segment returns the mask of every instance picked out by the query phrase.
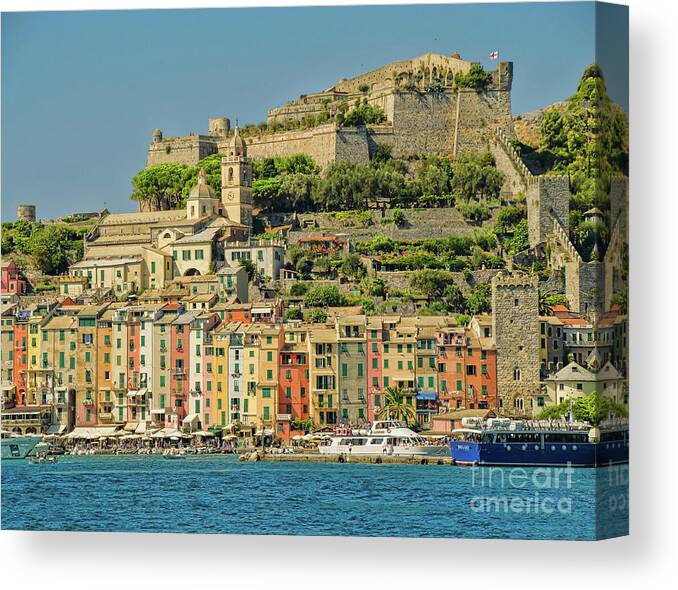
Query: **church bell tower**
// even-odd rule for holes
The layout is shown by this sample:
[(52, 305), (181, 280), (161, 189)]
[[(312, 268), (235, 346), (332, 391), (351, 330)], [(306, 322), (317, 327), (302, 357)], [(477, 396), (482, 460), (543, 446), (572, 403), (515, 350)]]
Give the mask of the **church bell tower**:
[(245, 142), (239, 134), (239, 130), (236, 126), (234, 135), (228, 143), (227, 154), (221, 159), (222, 187), (221, 195), (224, 214), (231, 220), (247, 226), (251, 229), (252, 223), (252, 161), (247, 156), (247, 150)]

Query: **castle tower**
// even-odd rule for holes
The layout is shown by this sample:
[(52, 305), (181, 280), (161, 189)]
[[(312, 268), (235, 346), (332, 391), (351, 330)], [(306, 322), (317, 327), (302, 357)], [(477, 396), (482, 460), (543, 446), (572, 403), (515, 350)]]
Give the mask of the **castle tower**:
[(535, 178), (529, 183), (526, 198), (527, 204), (528, 226), (530, 246), (534, 248), (546, 240), (547, 236), (553, 233), (554, 218), (558, 220), (566, 234), (569, 232), (569, 180), (567, 176), (548, 176), (542, 175)]
[(204, 169), (200, 169), (198, 175), (198, 180), (196, 185), (192, 188), (186, 203), (187, 213), (187, 219), (197, 219), (214, 216), (218, 214), (220, 207), (220, 203), (212, 188), (207, 182), (206, 174)]
[(239, 130), (236, 126), (234, 135), (227, 145), (227, 155), (221, 159), (222, 185), (222, 199), (224, 214), (231, 220), (251, 227), (252, 221), (252, 160), (247, 157), (247, 148), (245, 142), (239, 134)]
[(498, 411), (500, 415), (511, 416), (523, 416), (530, 415), (538, 409), (534, 405), (534, 396), (540, 391), (539, 324), (538, 278), (521, 273), (502, 273), (495, 276), (492, 281), (493, 332), (497, 354), (497, 373)]

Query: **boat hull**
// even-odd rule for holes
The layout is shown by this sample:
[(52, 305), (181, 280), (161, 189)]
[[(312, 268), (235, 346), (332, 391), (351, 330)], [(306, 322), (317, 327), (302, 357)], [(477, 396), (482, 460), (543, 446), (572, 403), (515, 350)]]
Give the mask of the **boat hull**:
[(540, 444), (536, 443), (499, 443), (456, 441), (450, 443), (451, 456), (455, 463), (460, 465), (535, 466), (552, 466), (569, 465), (575, 467), (594, 467), (625, 463), (628, 463), (628, 441), (617, 440), (600, 443), (570, 443), (564, 442)]
[(348, 447), (339, 448), (334, 446), (319, 447), (320, 454), (334, 456), (349, 456), (384, 457), (388, 456), (410, 458), (440, 458), (449, 456), (449, 452), (447, 446), (415, 447), (394, 447), (391, 449), (381, 447), (377, 449), (361, 448), (354, 445), (349, 451)]
[(24, 459), (31, 455), (38, 444), (42, 441), (42, 437), (38, 436), (28, 436), (26, 437), (4, 438), (0, 441), (1, 451), (1, 460)]

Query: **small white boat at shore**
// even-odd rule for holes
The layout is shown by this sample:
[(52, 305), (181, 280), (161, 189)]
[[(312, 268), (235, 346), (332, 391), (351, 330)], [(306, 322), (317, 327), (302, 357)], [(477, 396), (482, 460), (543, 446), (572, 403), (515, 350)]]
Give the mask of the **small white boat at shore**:
[(444, 457), (449, 455), (448, 446), (443, 443), (432, 442), (409, 428), (404, 424), (395, 420), (376, 421), (366, 434), (355, 434), (351, 432), (344, 434), (337, 434), (323, 440), (318, 447), (319, 453), (323, 454), (349, 457), (353, 455), (378, 457), (389, 456), (420, 458)]

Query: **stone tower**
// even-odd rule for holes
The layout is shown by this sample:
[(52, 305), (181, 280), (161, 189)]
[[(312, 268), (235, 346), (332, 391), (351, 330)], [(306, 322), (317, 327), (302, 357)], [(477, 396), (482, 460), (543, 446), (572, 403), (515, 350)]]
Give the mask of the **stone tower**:
[(554, 232), (554, 217), (567, 235), (569, 231), (569, 181), (567, 176), (543, 176), (532, 177), (529, 182), (526, 196), (528, 219), (529, 241), (533, 248), (545, 241), (548, 236)]
[(32, 222), (36, 221), (36, 205), (30, 205), (22, 204), (17, 207), (17, 221), (28, 221)]
[(200, 219), (206, 217), (216, 216), (221, 208), (221, 204), (210, 185), (208, 184), (205, 171), (201, 168), (198, 174), (197, 184), (192, 188), (186, 203), (187, 213), (187, 219)]
[(211, 137), (217, 138), (221, 139), (226, 137), (230, 129), (230, 119), (223, 117), (219, 117), (215, 118), (208, 118), (208, 132)]
[(498, 410), (500, 415), (511, 416), (521, 416), (532, 415), (534, 397), (539, 391), (540, 386), (538, 281), (536, 277), (520, 273), (500, 273), (492, 279), (493, 332), (497, 354), (497, 374)]
[(237, 126), (234, 135), (228, 143), (227, 148), (227, 154), (221, 159), (222, 185), (222, 200), (224, 214), (231, 220), (246, 225), (251, 228), (252, 222), (252, 160), (247, 157), (247, 150), (245, 142), (239, 134)]

